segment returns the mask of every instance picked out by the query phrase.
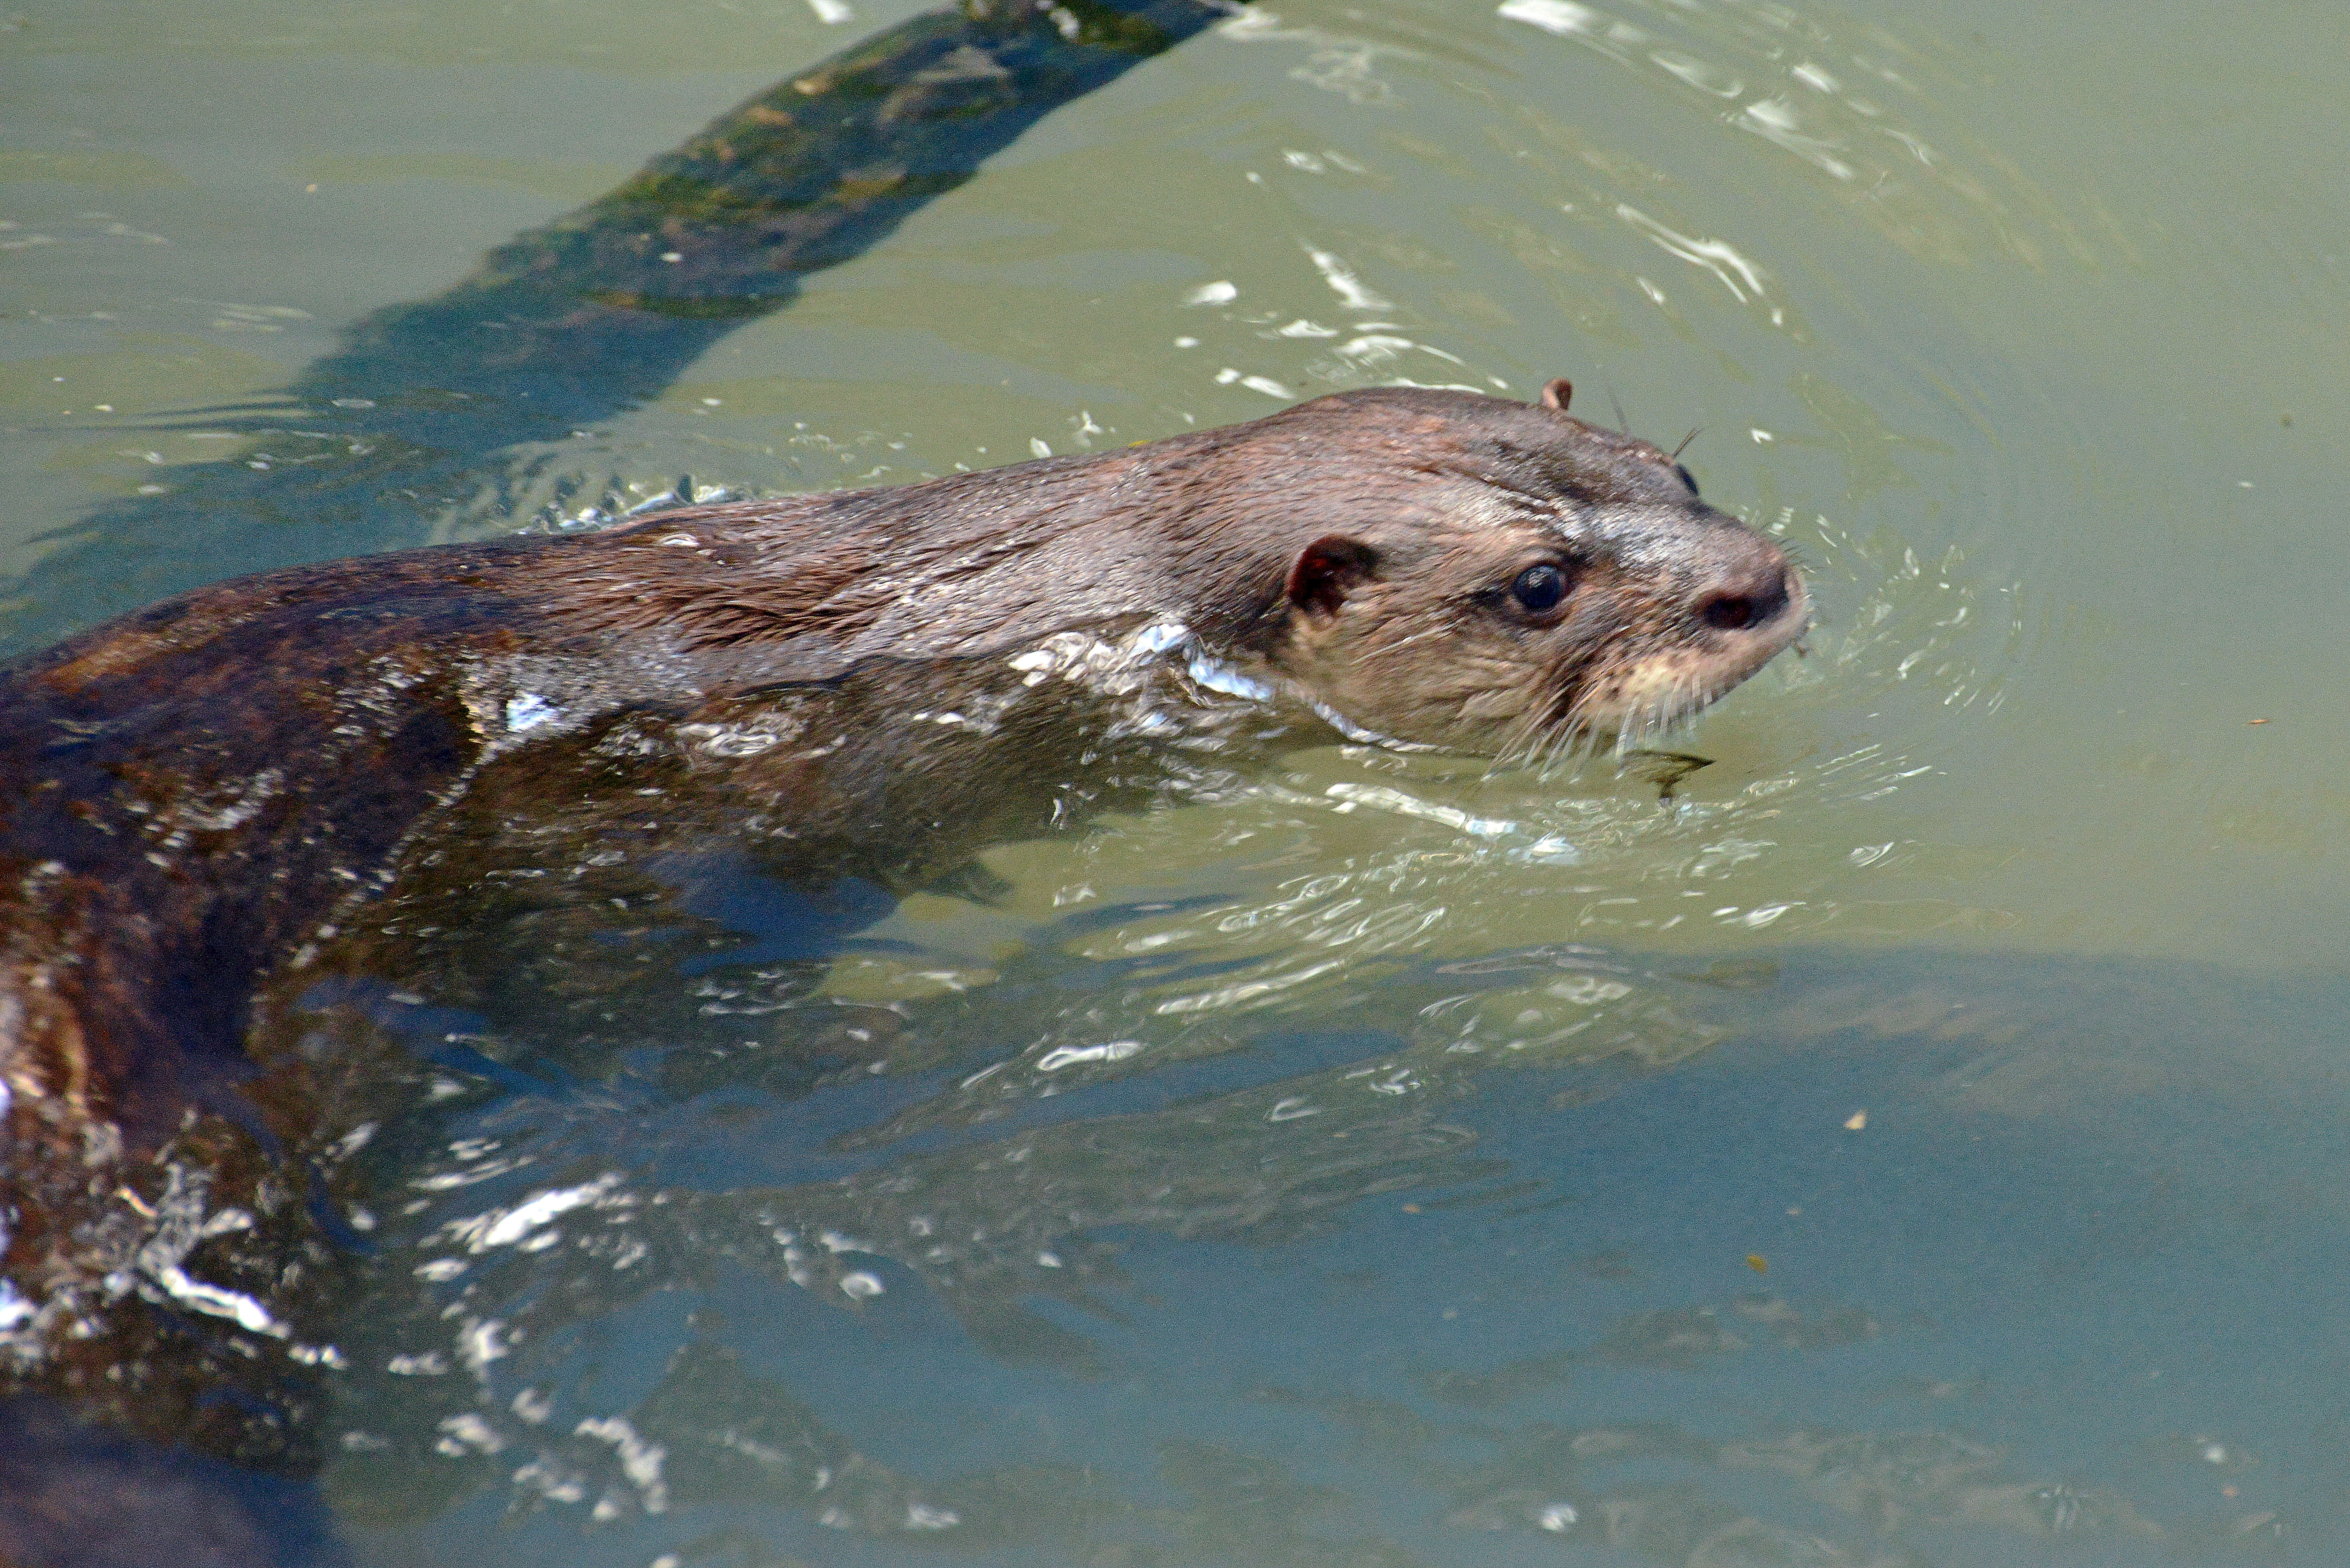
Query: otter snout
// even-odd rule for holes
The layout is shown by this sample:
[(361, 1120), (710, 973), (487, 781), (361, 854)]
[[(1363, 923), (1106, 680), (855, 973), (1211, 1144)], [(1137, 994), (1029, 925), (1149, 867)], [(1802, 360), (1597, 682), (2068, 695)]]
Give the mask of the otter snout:
[(1751, 631), (1770, 628), (1795, 611), (1805, 597), (1802, 580), (1781, 551), (1769, 541), (1742, 531), (1724, 538), (1720, 546), (1728, 557), (1716, 566), (1688, 600), (1693, 620), (1716, 631)]
[(1787, 612), (1798, 589), (1792, 569), (1783, 566), (1747, 574), (1743, 580), (1729, 585), (1711, 587), (1699, 595), (1694, 605), (1697, 619), (1718, 630), (1742, 630), (1766, 625)]

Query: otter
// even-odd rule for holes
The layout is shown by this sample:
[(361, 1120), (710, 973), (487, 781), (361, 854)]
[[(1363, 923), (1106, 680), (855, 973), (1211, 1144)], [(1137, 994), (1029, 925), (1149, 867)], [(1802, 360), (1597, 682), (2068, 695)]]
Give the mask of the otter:
[(756, 839), (806, 875), (860, 865), (888, 886), (1062, 805), (1055, 784), (1112, 741), (1272, 710), (1361, 739), (1528, 758), (1629, 739), (1679, 722), (1761, 668), (1809, 624), (1805, 587), (1776, 545), (1702, 502), (1687, 471), (1653, 444), (1583, 422), (1556, 380), (1532, 404), (1462, 391), (1402, 388), (1339, 392), (1243, 424), (896, 487), (673, 510), (588, 535), (515, 536), (275, 571), (184, 593), (0, 670), (0, 1154), (19, 1193), (10, 1272), (55, 1228), (35, 1220), (41, 1167), (78, 1191), (93, 1162), (168, 1139), (190, 1112), (234, 1100), (263, 982), (302, 968), (459, 813), (562, 812), (590, 836), (672, 813)]

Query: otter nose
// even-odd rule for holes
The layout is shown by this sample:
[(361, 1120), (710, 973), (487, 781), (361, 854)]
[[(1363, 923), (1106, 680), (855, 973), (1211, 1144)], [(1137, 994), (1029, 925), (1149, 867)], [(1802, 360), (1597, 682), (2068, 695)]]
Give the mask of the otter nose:
[(1693, 600), (1694, 614), (1706, 626), (1721, 630), (1741, 630), (1770, 623), (1786, 610), (1792, 597), (1791, 570), (1773, 550), (1771, 558), (1742, 564), (1708, 585)]

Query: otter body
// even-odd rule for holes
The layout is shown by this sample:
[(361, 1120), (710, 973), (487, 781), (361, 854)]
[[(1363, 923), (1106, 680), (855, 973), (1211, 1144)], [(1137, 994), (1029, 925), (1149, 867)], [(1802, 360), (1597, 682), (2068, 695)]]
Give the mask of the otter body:
[[(1243, 425), (896, 488), (671, 512), (594, 535), (456, 545), (278, 572), (205, 587), (106, 625), (0, 671), (0, 1075), (10, 1177), (49, 1154), (73, 1164), (156, 1141), (242, 1073), (256, 986), (303, 963), (457, 812), (559, 813), (590, 834), (679, 812), (761, 833), (810, 876), (853, 857), (909, 871), (1027, 818), (991, 808), (1017, 794), (1049, 805), (1054, 776), (1113, 736), (1241, 696), (1310, 707), (1353, 735), (1524, 756), (1671, 723), (1753, 672), (1807, 624), (1804, 590), (1775, 545), (1705, 505), (1666, 453), (1574, 420), (1555, 382), (1538, 405), (1423, 389), (1346, 392)], [(1159, 709), (1139, 725), (1131, 694), (1150, 680)]]

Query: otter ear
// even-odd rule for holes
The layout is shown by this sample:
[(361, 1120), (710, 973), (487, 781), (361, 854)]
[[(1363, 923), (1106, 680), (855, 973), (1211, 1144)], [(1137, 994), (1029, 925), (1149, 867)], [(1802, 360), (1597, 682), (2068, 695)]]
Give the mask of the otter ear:
[(1374, 576), (1378, 563), (1378, 552), (1362, 541), (1342, 535), (1328, 535), (1313, 541), (1299, 554), (1288, 575), (1285, 592), (1290, 602), (1315, 617), (1326, 618), (1336, 614), (1350, 591)]
[(1567, 410), (1573, 392), (1572, 382), (1563, 377), (1548, 381), (1542, 389), (1540, 403), (1544, 408), (1563, 412)]

